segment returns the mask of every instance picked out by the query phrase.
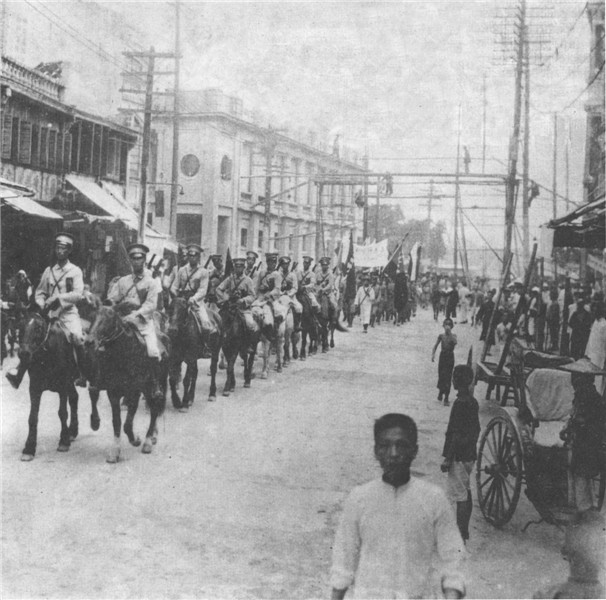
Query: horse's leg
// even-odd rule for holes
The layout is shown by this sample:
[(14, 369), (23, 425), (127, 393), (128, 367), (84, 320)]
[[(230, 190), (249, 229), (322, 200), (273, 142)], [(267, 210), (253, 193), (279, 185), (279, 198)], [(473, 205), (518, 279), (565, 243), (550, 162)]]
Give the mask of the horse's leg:
[(112, 423), (114, 434), (113, 444), (110, 448), (106, 460), (109, 463), (117, 463), (119, 459), (120, 455), (121, 415), (121, 406), (120, 404), (121, 396), (113, 390), (113, 392), (108, 390), (107, 393), (110, 403), (112, 412)]
[(256, 351), (256, 345), (255, 348), (248, 350), (244, 356), (245, 364), (244, 376), (245, 380), (244, 385), (245, 389), (250, 387), (251, 377), (255, 359)]
[(127, 396), (127, 416), (124, 425), (124, 432), (127, 436), (131, 445), (138, 447), (141, 443), (140, 438), (133, 433), (133, 425), (134, 417), (137, 411), (140, 395), (140, 393), (136, 392)]
[(187, 392), (187, 405), (190, 406), (193, 404), (195, 396), (195, 390), (197, 381), (198, 373), (198, 368), (197, 361), (195, 358), (188, 366), (188, 371), (191, 371), (190, 374), (189, 384)]
[(73, 441), (77, 438), (79, 432), (78, 409), (78, 393), (75, 386), (71, 385), (70, 389), (68, 391), (68, 397), (70, 409), (70, 417), (69, 432), (70, 440)]
[(191, 384), (192, 372), (192, 363), (188, 361), (186, 364), (186, 370), (185, 375), (183, 379), (183, 391), (182, 404), (179, 412), (187, 412), (189, 408), (189, 389)]
[(284, 356), (284, 345), (285, 341), (286, 321), (288, 319), (288, 315), (280, 324), (278, 328), (277, 334), (275, 339), (276, 357), (276, 366), (275, 368), (276, 372), (281, 373), (282, 371)]
[(171, 392), (171, 400), (174, 408), (179, 410), (182, 406), (182, 403), (178, 393), (178, 386), (181, 375), (181, 360), (175, 360), (171, 364), (169, 371), (169, 384)]
[[(150, 396), (148, 401), (146, 396), (147, 403), (150, 413), (150, 421), (144, 442), (142, 446), (142, 453), (147, 454), (151, 453), (154, 445), (157, 443), (157, 419), (163, 412), (165, 408), (166, 398), (166, 385), (164, 385), (162, 389), (162, 394), (160, 398)], [(167, 374), (166, 370), (167, 366), (163, 364), (164, 370), (160, 379), (165, 381)]]
[(70, 433), (68, 425), (68, 393), (63, 389), (59, 394), (59, 400), (60, 398), (58, 415), (61, 423), (61, 430), (59, 444), (56, 451), (63, 452), (67, 452), (70, 447)]
[(93, 431), (98, 431), (100, 424), (100, 417), (98, 411), (98, 402), (100, 393), (98, 388), (89, 385), (89, 395), (91, 402), (91, 407), (90, 426)]
[(210, 370), (211, 378), (211, 382), (209, 394), (208, 401), (216, 401), (216, 375), (217, 371), (218, 359), (220, 347), (217, 341), (217, 347), (212, 348)]
[(21, 461), (32, 461), (35, 455), (37, 442), (37, 429), (41, 396), (42, 394), (42, 390), (35, 388), (30, 384), (30, 412), (28, 422), (29, 431), (25, 446), (22, 452)]
[(302, 327), (300, 339), (300, 346), (299, 359), (302, 361), (306, 359), (306, 353), (307, 335), (308, 327), (306, 325)]
[(334, 343), (334, 333), (336, 326), (334, 322), (332, 322), (330, 328), (330, 348), (334, 348), (335, 344)]
[(291, 337), (292, 357), (293, 360), (297, 360), (299, 357), (299, 351), (298, 347), (299, 341), (301, 337), (301, 330), (293, 332)]
[(270, 348), (271, 342), (263, 335), (262, 342), (262, 357), (263, 361), (262, 372), (260, 376), (261, 379), (268, 379), (269, 364), (270, 352)]
[(226, 379), (222, 395), (225, 397), (229, 397), (231, 389), (231, 379), (234, 375), (233, 376), (233, 372), (235, 361), (237, 357), (237, 352), (232, 349), (225, 355), (226, 365)]

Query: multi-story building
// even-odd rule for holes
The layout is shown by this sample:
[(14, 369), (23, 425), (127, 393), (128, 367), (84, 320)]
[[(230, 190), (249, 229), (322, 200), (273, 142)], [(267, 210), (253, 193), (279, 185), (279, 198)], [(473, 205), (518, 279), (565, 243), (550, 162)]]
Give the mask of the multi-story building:
[[(177, 241), (184, 243), (200, 243), (207, 251), (225, 254), (228, 246), (232, 255), (241, 254), (250, 249), (262, 251), (273, 250), (300, 260), (305, 253), (316, 254), (316, 248), (330, 255), (343, 234), (353, 229), (355, 238), (361, 216), (353, 201), (358, 188), (353, 185), (324, 185), (320, 199), (314, 179), (323, 174), (338, 173), (362, 174), (364, 170), (358, 157), (346, 150), (327, 152), (326, 146), (319, 148), (312, 132), (293, 134), (283, 130), (272, 132), (244, 115), (241, 99), (224, 95), (220, 90), (209, 89), (198, 92), (184, 92), (180, 100), (179, 182), (180, 188), (177, 210)], [(161, 231), (168, 232), (170, 225), (169, 187), (172, 159), (172, 120), (161, 116), (153, 121), (158, 134), (158, 180), (167, 182), (166, 187), (158, 186), (149, 208), (148, 220)], [(268, 174), (271, 178), (270, 240), (264, 239), (265, 192)], [(320, 243), (316, 245), (316, 232), (320, 233)]]
[(586, 202), (591, 202), (605, 196), (605, 79), (604, 72), (605, 49), (604, 45), (605, 23), (605, 4), (602, 0), (598, 2), (588, 2), (586, 8), (591, 30), (590, 41), (590, 54), (588, 80), (588, 99), (585, 105), (587, 117), (585, 156), (585, 173), (584, 182)]

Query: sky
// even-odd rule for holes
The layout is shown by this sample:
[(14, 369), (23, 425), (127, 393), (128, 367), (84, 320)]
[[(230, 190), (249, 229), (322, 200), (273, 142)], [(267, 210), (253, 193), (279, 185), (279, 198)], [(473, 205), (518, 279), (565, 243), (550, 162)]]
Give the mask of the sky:
[[(511, 42), (517, 1), (503, 0), (415, 0), (360, 2), (241, 2), (227, 1), (203, 2), (181, 0), (182, 57), (182, 88), (190, 90), (217, 88), (243, 99), (245, 111), (258, 111), (272, 127), (315, 129), (330, 146), (338, 133), (343, 144), (369, 154), (371, 168), (377, 171), (451, 173), (455, 172), (460, 111), (460, 142), (469, 148), (470, 171), (504, 174), (513, 122), (514, 66)], [(529, 27), (532, 40), (530, 112), (530, 178), (551, 189), (553, 174), (553, 113), (558, 111), (557, 189), (563, 195), (566, 187), (565, 153), (568, 147), (568, 186), (572, 201), (581, 202), (585, 135), (584, 89), (588, 81), (589, 29), (584, 0), (560, 1), (528, 0)], [(98, 2), (112, 9), (143, 32), (158, 51), (174, 50), (175, 1)], [(504, 192), (503, 188), (462, 187), (462, 204), (477, 227), (496, 249), (502, 248)], [(429, 181), (395, 178), (394, 197), (414, 196), (398, 200), (407, 219), (428, 217), (426, 203), (417, 197), (428, 194)], [(531, 207), (531, 237), (539, 237), (539, 226), (552, 218), (553, 207), (550, 194), (543, 190)], [(451, 231), (453, 218), (452, 186), (436, 185), (435, 192), (445, 197), (433, 204), (432, 221), (443, 220)], [(470, 225), (465, 232), (468, 249), (486, 246), (480, 235)], [(483, 165), (484, 80), (486, 84), (486, 161)], [(558, 216), (567, 212), (564, 202), (558, 202)], [(54, 0), (64, 4), (84, 0)]]
[[(342, 143), (363, 152), (368, 148), (372, 168), (382, 172), (455, 172), (459, 106), (461, 113), (461, 145), (469, 146), (471, 172), (504, 173), (513, 121), (514, 66), (511, 41), (516, 1), (449, 1), (359, 2), (182, 2), (183, 88), (191, 89), (215, 87), (244, 99), (245, 109), (261, 111), (273, 126), (317, 128), (329, 144), (340, 133)], [(569, 139), (569, 189), (572, 200), (582, 201), (585, 116), (582, 93), (588, 78), (589, 28), (584, 1), (542, 2), (528, 0), (529, 28), (534, 43), (531, 65), (530, 176), (548, 188), (552, 188), (553, 159), (553, 111), (559, 111), (558, 192), (565, 193), (565, 145)], [(502, 247), (503, 189), (474, 187), (462, 189), (462, 201), (474, 223), (497, 249)], [(153, 34), (156, 48), (170, 48), (173, 43), (174, 4), (167, 2), (121, 3), (115, 8)], [(427, 218), (427, 207), (416, 197), (428, 193), (427, 180), (411, 186), (412, 180), (395, 179), (394, 196), (415, 196), (400, 201), (406, 218)], [(544, 190), (531, 209), (531, 238), (539, 236), (539, 225), (552, 218), (552, 197)], [(444, 220), (450, 229), (453, 219), (452, 198), (434, 202), (432, 220)], [(477, 232), (468, 224), (465, 233), (470, 248), (486, 245)], [(486, 77), (486, 162), (483, 166), (483, 85)], [(436, 193), (452, 197), (453, 186), (436, 186)], [(565, 204), (560, 201), (557, 214), (565, 214)]]

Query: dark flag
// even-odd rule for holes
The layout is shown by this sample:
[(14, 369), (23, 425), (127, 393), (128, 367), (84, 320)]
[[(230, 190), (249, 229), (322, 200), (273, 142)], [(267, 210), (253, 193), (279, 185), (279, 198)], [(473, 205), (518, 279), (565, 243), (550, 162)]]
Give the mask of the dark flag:
[(396, 274), (399, 260), (401, 256), (403, 244), (406, 238), (406, 236), (397, 246), (395, 250), (392, 254), (384, 268), (382, 272), (391, 278), (389, 279), (394, 279)]
[(353, 235), (351, 230), (350, 232), (349, 247), (347, 256), (345, 262), (346, 275), (345, 292), (345, 298), (354, 299), (357, 291), (356, 286), (356, 277), (354, 261), (354, 256)]
[(415, 281), (418, 277), (420, 266), (420, 258), (422, 247), (418, 242), (416, 242), (410, 252), (409, 255), (408, 276), (410, 281)]
[(232, 274), (233, 268), (232, 260), (229, 247), (228, 246), (226, 254), (225, 267), (225, 276), (226, 278)]

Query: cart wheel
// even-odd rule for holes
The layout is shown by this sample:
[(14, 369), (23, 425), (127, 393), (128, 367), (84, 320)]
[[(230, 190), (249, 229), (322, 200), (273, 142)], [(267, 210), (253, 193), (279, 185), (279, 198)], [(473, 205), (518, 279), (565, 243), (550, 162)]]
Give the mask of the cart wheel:
[(480, 442), (476, 468), (476, 474), (477, 492), (480, 508), (486, 520), (495, 526), (502, 526), (510, 520), (516, 508), (520, 494), (523, 475), (522, 446), (517, 433), (510, 420), (498, 415), (490, 421), (482, 435)]

